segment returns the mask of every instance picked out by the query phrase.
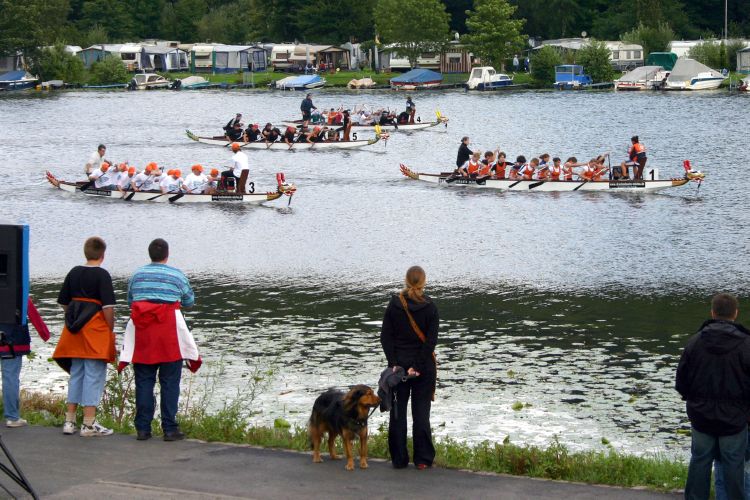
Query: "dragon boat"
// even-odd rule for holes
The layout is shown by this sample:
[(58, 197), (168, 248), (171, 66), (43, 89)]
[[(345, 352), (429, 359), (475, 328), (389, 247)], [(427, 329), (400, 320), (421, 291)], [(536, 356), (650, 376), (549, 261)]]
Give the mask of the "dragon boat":
[(597, 181), (581, 180), (568, 181), (562, 180), (542, 180), (498, 179), (490, 176), (482, 177), (464, 177), (458, 176), (453, 172), (444, 172), (432, 174), (415, 172), (404, 164), (400, 165), (401, 173), (408, 178), (438, 185), (469, 187), (484, 189), (494, 189), (504, 191), (529, 191), (552, 192), (583, 191), (645, 192), (653, 192), (668, 188), (686, 185), (692, 181), (701, 183), (706, 175), (701, 172), (692, 170), (687, 159), (684, 166), (686, 171), (684, 176), (679, 178), (638, 180), (633, 179), (617, 180), (610, 180), (606, 179)]
[(228, 147), (234, 142), (238, 143), (242, 149), (273, 150), (282, 150), (286, 151), (295, 150), (321, 150), (344, 149), (352, 149), (359, 148), (375, 144), (381, 140), (387, 140), (387, 133), (382, 133), (376, 134), (374, 138), (363, 140), (337, 141), (327, 141), (311, 143), (304, 142), (300, 143), (294, 142), (291, 146), (282, 141), (268, 143), (261, 141), (253, 142), (229, 141), (223, 136), (205, 137), (197, 136), (187, 129), (186, 134), (191, 140), (206, 144), (217, 146)]
[(250, 184), (250, 192), (241, 193), (232, 191), (218, 191), (212, 194), (164, 193), (147, 191), (127, 191), (121, 192), (117, 190), (94, 188), (89, 181), (70, 182), (59, 179), (47, 170), (46, 177), (51, 185), (63, 191), (80, 195), (132, 202), (177, 203), (223, 203), (227, 202), (234, 203), (258, 204), (279, 199), (283, 196), (288, 196), (291, 203), (291, 198), (296, 191), (296, 185), (286, 183), (283, 173), (276, 174), (278, 185), (276, 191), (254, 192), (254, 184)]
[[(374, 124), (364, 125), (352, 124), (351, 128), (352, 132), (373, 131), (377, 132), (378, 129), (386, 131), (398, 131), (407, 132), (427, 129), (435, 127), (439, 125), (443, 125), (447, 128), (449, 119), (441, 114), (439, 111), (436, 111), (436, 121), (422, 121), (420, 116), (413, 124)], [(302, 125), (303, 120), (291, 120), (282, 122), (286, 125), (290, 125), (298, 127)], [(308, 125), (326, 125), (337, 128), (342, 124), (328, 124), (322, 121), (315, 123), (311, 121)], [(356, 135), (352, 137), (356, 140)], [(325, 114), (320, 116), (326, 116)]]

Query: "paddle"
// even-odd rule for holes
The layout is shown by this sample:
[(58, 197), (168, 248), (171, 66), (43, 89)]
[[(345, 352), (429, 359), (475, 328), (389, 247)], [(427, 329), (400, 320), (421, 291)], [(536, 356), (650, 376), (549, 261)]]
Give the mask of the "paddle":
[(171, 203), (173, 203), (182, 198), (185, 194), (181, 192), (169, 198), (168, 201)]

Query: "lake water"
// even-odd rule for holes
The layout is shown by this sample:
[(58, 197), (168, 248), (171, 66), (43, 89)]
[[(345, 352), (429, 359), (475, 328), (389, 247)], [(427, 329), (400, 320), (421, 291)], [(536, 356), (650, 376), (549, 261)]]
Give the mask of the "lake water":
[[(436, 434), (477, 442), (485, 439), (544, 444), (556, 437), (576, 449), (602, 448), (602, 437), (627, 452), (658, 451), (684, 457), (690, 441), (675, 431), (687, 426), (683, 405), (673, 388), (675, 367), (683, 344), (707, 316), (711, 294), (725, 290), (739, 294), (744, 307), (750, 287), (750, 216), (747, 211), (747, 97), (724, 93), (573, 93), (529, 92), (483, 95), (453, 91), (414, 95), (419, 113), (427, 121), (437, 109), (450, 119), (449, 125), (411, 134), (393, 133), (389, 142), (351, 152), (248, 152), (256, 186), (274, 188), (274, 173), (281, 171), (299, 187), (289, 208), (286, 199), (255, 207), (124, 204), (114, 200), (82, 199), (55, 191), (43, 179), (46, 168), (65, 179), (80, 178), (84, 163), (100, 141), (108, 145), (107, 158), (143, 166), (151, 160), (171, 169), (199, 163), (212, 168), (229, 164), (229, 151), (188, 141), (184, 129), (212, 136), (238, 111), (260, 124), (297, 117), (301, 94), (257, 91), (156, 92), (68, 92), (40, 95), (28, 93), (0, 97), (0, 219), (30, 223), (33, 290), (55, 332), (63, 320), (53, 301), (66, 270), (81, 261), (82, 240), (96, 233), (109, 243), (105, 266), (116, 278), (121, 295), (133, 270), (147, 261), (146, 246), (155, 236), (170, 241), (172, 263), (191, 275), (198, 304), (188, 315), (207, 361), (224, 360), (227, 374), (219, 389), (229, 398), (257, 366), (273, 367), (276, 374), (257, 402), (256, 422), (270, 425), (276, 416), (303, 425), (316, 394), (329, 386), (376, 382), (384, 363), (377, 336), (388, 294), (398, 289), (407, 266), (420, 263), (428, 273), (428, 291), (440, 307), (439, 386), (432, 416)], [(530, 157), (540, 154), (585, 159), (610, 150), (614, 161), (624, 160), (630, 135), (638, 134), (648, 149), (649, 167), (658, 167), (661, 177), (681, 176), (683, 158), (708, 175), (699, 192), (695, 183), (654, 194), (594, 193), (503, 193), (431, 186), (406, 179), (397, 171), (400, 162), (423, 172), (451, 169), (461, 137), (468, 134), (474, 147)], [(402, 107), (405, 96), (388, 92), (357, 93), (327, 91), (314, 94), (317, 107), (369, 105)], [(24, 387), (64, 389), (65, 374), (45, 361), (52, 349), (35, 342), (40, 355), (24, 368)], [(518, 412), (511, 408), (516, 401), (527, 405)]]

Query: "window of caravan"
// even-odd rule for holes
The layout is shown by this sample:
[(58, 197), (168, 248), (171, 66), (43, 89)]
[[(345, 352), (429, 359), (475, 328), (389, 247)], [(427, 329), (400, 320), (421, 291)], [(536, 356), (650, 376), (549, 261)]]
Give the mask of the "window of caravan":
[(642, 58), (640, 50), (635, 50), (633, 53), (633, 59), (640, 59)]
[(216, 55), (216, 66), (220, 68), (224, 68), (228, 67), (228, 65), (229, 53), (225, 52), (217, 52)]
[(612, 51), (612, 59), (614, 60), (618, 60), (619, 58), (620, 52), (616, 50)]
[(136, 58), (136, 54), (131, 52), (124, 52), (126, 53), (121, 53), (121, 59), (127, 61), (134, 61)]

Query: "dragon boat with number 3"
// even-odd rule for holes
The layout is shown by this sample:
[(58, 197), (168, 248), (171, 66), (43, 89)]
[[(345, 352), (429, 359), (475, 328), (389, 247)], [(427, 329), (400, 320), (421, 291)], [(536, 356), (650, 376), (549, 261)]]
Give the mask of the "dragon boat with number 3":
[(567, 181), (563, 180), (540, 180), (498, 179), (490, 176), (484, 177), (465, 177), (457, 176), (452, 172), (444, 172), (437, 174), (419, 173), (412, 170), (402, 163), (400, 169), (403, 175), (411, 179), (418, 180), (434, 184), (448, 186), (464, 186), (483, 189), (493, 189), (505, 191), (529, 191), (552, 192), (583, 191), (643, 192), (652, 192), (672, 187), (682, 186), (692, 181), (699, 183), (703, 181), (705, 174), (691, 169), (688, 160), (684, 166), (686, 172), (684, 177), (667, 179), (639, 180), (630, 179), (620, 180), (600, 180), (596, 181), (582, 180)]
[(242, 193), (223, 191), (218, 191), (213, 194), (165, 193), (146, 191), (127, 191), (121, 192), (117, 190), (94, 188), (91, 183), (85, 181), (71, 182), (60, 180), (47, 170), (46, 177), (51, 185), (66, 192), (87, 196), (113, 199), (128, 202), (182, 203), (231, 203), (258, 204), (279, 199), (285, 195), (289, 197), (289, 203), (296, 190), (296, 186), (286, 183), (283, 174), (277, 174), (278, 190), (260, 193), (250, 192)]
[(229, 141), (223, 136), (205, 137), (197, 136), (187, 129), (186, 134), (191, 140), (206, 144), (218, 146), (229, 147), (234, 142), (238, 143), (242, 149), (273, 150), (283, 150), (287, 151), (302, 150), (320, 150), (343, 149), (352, 149), (372, 145), (382, 140), (386, 142), (389, 136), (387, 132), (376, 133), (374, 138), (363, 140), (337, 141), (327, 141), (310, 143), (306, 142), (295, 142), (290, 145), (282, 141), (267, 143), (263, 141), (251, 142), (233, 141)]

